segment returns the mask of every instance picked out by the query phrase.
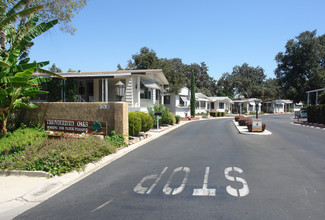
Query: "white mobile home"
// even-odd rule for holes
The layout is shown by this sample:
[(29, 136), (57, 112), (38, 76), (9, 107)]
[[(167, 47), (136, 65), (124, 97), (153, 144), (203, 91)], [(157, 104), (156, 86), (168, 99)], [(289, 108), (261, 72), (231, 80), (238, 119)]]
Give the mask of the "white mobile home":
[[(255, 112), (256, 110), (256, 106), (255, 101), (260, 99), (252, 98), (248, 98), (250, 99), (234, 100), (233, 101), (234, 113), (239, 113), (243, 114), (244, 113), (248, 113)], [(258, 110), (260, 113), (262, 104), (260, 103), (259, 102)]]
[[(115, 89), (116, 84), (120, 81), (125, 85), (125, 94), (120, 100), (129, 103), (129, 111), (142, 111), (146, 112), (148, 106), (152, 106), (156, 103), (163, 104), (163, 86), (168, 85), (168, 81), (161, 69), (147, 69), (145, 70), (126, 70), (114, 71), (92, 72), (76, 72), (60, 73), (60, 75), (66, 78), (75, 80), (77, 84), (77, 99), (74, 101), (81, 102), (104, 102), (119, 101)], [(67, 91), (61, 90), (61, 99), (64, 103), (66, 100), (65, 92)], [(63, 85), (65, 82), (63, 79)]]
[(286, 100), (279, 99), (275, 100), (267, 100), (263, 101), (262, 106), (262, 111), (266, 113), (280, 113), (289, 112), (294, 109), (293, 101), (291, 100)]
[(226, 112), (231, 113), (231, 109), (233, 102), (229, 97), (208, 97), (208, 98), (210, 101), (210, 112)]
[(190, 116), (190, 91), (188, 88), (184, 87), (185, 88), (182, 88), (178, 94), (168, 93), (164, 95), (164, 105), (170, 109), (170, 113), (171, 111), (174, 115), (178, 115), (182, 117), (186, 117)]

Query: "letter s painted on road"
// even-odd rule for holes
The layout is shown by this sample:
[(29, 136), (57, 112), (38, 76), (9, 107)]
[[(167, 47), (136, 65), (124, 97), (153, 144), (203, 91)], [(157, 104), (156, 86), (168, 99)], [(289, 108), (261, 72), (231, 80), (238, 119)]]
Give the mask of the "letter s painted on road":
[(243, 188), (239, 189), (236, 189), (228, 185), (226, 188), (227, 192), (231, 195), (237, 197), (243, 197), (249, 194), (249, 189), (246, 180), (240, 177), (234, 177), (229, 175), (229, 172), (235, 171), (233, 172), (243, 173), (243, 170), (237, 167), (229, 167), (224, 170), (225, 175), (225, 178), (231, 181), (235, 181), (240, 182), (243, 184)]

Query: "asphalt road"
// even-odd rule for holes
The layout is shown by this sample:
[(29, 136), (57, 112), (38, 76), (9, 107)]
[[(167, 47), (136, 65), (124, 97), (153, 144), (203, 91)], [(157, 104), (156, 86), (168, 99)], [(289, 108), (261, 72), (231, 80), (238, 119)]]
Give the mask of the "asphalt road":
[(143, 146), (112, 163), (32, 209), (20, 215), (16, 219), (250, 219), (325, 219), (325, 131), (290, 124), (292, 115), (262, 116), (272, 134), (268, 136), (240, 135), (230, 119), (200, 121), (187, 124)]

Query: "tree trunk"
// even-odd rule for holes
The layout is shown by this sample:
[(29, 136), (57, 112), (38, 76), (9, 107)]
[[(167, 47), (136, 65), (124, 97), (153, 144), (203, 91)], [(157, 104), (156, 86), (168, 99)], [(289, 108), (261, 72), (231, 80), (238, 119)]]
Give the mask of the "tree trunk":
[(1, 133), (3, 134), (7, 134), (7, 127), (6, 129), (7, 124), (6, 120), (0, 122), (2, 123), (1, 126)]
[(0, 39), (1, 43), (0, 41), (1, 47), (2, 52), (5, 52), (6, 51), (5, 42), (5, 31), (4, 30), (0, 30)]

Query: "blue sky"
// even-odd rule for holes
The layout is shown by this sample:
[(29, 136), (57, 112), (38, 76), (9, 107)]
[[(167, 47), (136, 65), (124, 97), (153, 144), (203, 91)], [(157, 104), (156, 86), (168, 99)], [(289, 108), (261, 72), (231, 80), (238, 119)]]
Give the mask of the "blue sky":
[(223, 73), (232, 71), (233, 67), (245, 63), (255, 67), (259, 66), (263, 68), (268, 77), (273, 78), (276, 65), (274, 58), (278, 52), (285, 51), (286, 42), (307, 30), (311, 31), (317, 29), (317, 35), (325, 34), (324, 12), (325, 0), (274, 0), (270, 1), (256, 0), (202, 0), (198, 1), (186, 0), (88, 0), (88, 4), (77, 14), (72, 23), (78, 30), (73, 36), (59, 31), (57, 27), (35, 40), (35, 44), (30, 53), (31, 60), (43, 61), (47, 60), (59, 67), (65, 72), (70, 68), (75, 70), (88, 71), (103, 71), (116, 70), (119, 63), (124, 69), (133, 54), (139, 53), (140, 49), (145, 46), (154, 50), (159, 58), (181, 58), (187, 64), (205, 62), (209, 68), (209, 75), (218, 80)]

